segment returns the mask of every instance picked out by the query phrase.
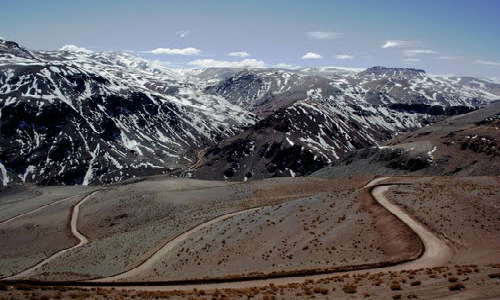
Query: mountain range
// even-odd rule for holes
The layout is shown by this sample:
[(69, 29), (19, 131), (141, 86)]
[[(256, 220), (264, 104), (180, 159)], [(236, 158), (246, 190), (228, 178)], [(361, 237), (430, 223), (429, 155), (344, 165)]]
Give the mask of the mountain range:
[(71, 185), (108, 184), (129, 178), (160, 174), (211, 179), (242, 180), (280, 176), (304, 176), (340, 161), (347, 153), (379, 146), (398, 135), (417, 130), (456, 114), (466, 113), (488, 105), (500, 97), (500, 84), (487, 79), (467, 77), (447, 77), (431, 75), (420, 69), (377, 67), (360, 70), (329, 67), (288, 69), (273, 68), (251, 69), (176, 69), (157, 61), (152, 61), (123, 52), (95, 52), (74, 46), (66, 46), (56, 51), (30, 51), (15, 42), (0, 39), (0, 185), (24, 182), (46, 185)]

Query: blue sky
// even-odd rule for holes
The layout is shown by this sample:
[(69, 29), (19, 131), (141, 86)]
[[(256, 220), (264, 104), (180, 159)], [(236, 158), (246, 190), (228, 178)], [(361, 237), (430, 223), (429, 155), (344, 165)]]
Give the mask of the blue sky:
[(70, 1), (0, 0), (0, 36), (13, 40), (31, 49), (57, 49), (69, 43), (93, 50), (129, 50), (146, 57), (170, 62), (174, 66), (213, 66), (264, 65), (369, 67), (375, 65), (424, 68), (430, 73), (480, 76), (500, 78), (500, 1), (488, 0), (463, 1), (457, 0), (421, 1), (360, 1), (292, 1), (248, 1), (204, 0), (162, 1), (102, 0)]

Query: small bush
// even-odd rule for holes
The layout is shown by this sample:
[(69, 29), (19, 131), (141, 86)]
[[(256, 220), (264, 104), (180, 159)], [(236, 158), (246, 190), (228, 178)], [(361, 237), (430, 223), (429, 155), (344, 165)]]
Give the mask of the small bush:
[(392, 298), (398, 300), (396, 299), (401, 299), (402, 296), (398, 294), (399, 295), (393, 295)]
[(393, 291), (396, 290), (401, 290), (401, 285), (398, 283), (392, 283), (390, 287), (392, 291), (393, 289)]
[(349, 284), (344, 286), (343, 286), (342, 290), (346, 293), (351, 294), (353, 294), (357, 292), (357, 287), (355, 285)]
[(458, 281), (458, 278), (456, 277), (449, 277), (448, 280), (450, 283), (454, 283)]
[(315, 287), (313, 290), (314, 293), (317, 294), (327, 295), (329, 291), (329, 289), (327, 288)]
[(488, 277), (493, 279), (498, 278), (500, 278), (500, 273), (491, 273), (493, 274), (489, 274)]
[(417, 280), (418, 281), (414, 281), (409, 284), (412, 286), (420, 286), (421, 285), (421, 281)]
[(458, 290), (459, 292), (462, 289), (466, 288), (465, 287), (462, 283), (458, 282), (457, 282), (455, 283), (454, 283), (450, 285), (449, 286), (449, 290), (452, 291)]
[(377, 278), (374, 283), (375, 286), (379, 286), (383, 283), (385, 282), (380, 278)]

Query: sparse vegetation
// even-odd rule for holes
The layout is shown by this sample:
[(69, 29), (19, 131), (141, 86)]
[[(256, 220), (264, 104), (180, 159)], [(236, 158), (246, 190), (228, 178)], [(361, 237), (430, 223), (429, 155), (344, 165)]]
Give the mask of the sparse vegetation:
[(452, 291), (460, 290), (465, 288), (464, 284), (460, 282), (456, 282), (449, 285), (449, 290)]
[(352, 284), (347, 284), (342, 287), (342, 289), (345, 293), (352, 294), (356, 293), (357, 291), (357, 286), (356, 286)]

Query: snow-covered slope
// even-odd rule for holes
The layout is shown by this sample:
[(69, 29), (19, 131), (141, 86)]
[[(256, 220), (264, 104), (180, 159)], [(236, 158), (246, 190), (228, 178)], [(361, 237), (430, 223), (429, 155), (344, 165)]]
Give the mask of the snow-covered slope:
[(337, 70), (333, 68), (313, 68), (292, 70), (272, 69), (243, 70), (221, 81), (217, 84), (207, 87), (207, 92), (224, 96), (232, 103), (242, 106), (262, 116), (266, 116), (282, 106), (287, 106), (292, 102), (304, 99), (311, 93), (319, 93), (323, 98), (350, 104), (366, 104), (387, 105), (396, 103), (438, 105), (445, 106), (472, 106), (483, 105), (500, 98), (500, 85), (493, 82), (479, 79), (448, 77), (429, 75), (425, 71), (417, 69), (374, 67), (358, 72), (351, 70)]
[[(449, 78), (429, 75), (422, 70), (375, 67), (364, 70), (329, 67), (293, 69), (224, 69), (186, 70), (169, 68), (160, 62), (147, 60), (124, 52), (95, 52), (69, 44), (56, 51), (30, 51), (13, 42), (0, 40), (0, 185), (19, 182), (31, 182), (41, 184), (96, 184), (116, 182), (130, 177), (165, 173), (178, 174), (184, 171), (198, 177), (238, 179), (283, 176), (306, 175), (337, 159), (344, 152), (376, 145), (403, 131), (411, 131), (437, 119), (440, 115), (468, 111), (464, 106), (483, 105), (499, 97), (500, 85), (491, 81), (466, 77)], [(189, 168), (197, 158), (197, 150), (206, 149), (202, 167), (194, 172)]]
[(277, 110), (249, 129), (207, 150), (200, 168), (189, 173), (196, 178), (208, 178), (242, 180), (280, 176), (301, 176), (308, 175), (338, 159), (346, 152), (363, 148), (376, 146), (381, 142), (389, 139), (399, 132), (412, 131), (436, 119), (429, 115), (392, 110), (386, 106), (365, 104), (361, 105), (347, 104), (324, 99), (319, 95), (310, 94), (306, 99), (298, 101), (291, 105)]
[(192, 84), (178, 71), (166, 68), (157, 62), (153, 62), (124, 53), (110, 52), (94, 52), (73, 46), (67, 46), (58, 51), (29, 51), (12, 42), (0, 40), (0, 161), (2, 172), (2, 183), (20, 181), (47, 184), (92, 184), (118, 181), (132, 176), (160, 173), (177, 168), (183, 168), (195, 159), (195, 150), (229, 137), (255, 122), (255, 117), (239, 107), (228, 103), (222, 96), (207, 95), (197, 86)]

